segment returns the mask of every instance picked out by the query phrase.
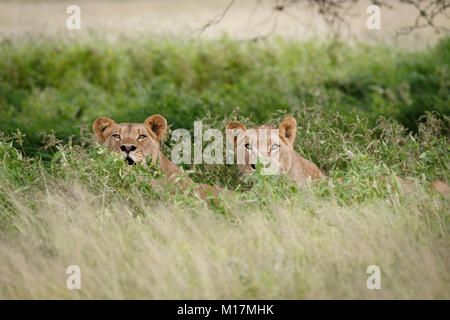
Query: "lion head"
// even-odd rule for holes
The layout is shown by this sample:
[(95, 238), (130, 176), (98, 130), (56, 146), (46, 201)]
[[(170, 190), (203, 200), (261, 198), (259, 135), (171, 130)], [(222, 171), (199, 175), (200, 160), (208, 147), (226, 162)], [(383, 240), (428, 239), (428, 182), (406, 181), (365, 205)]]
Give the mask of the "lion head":
[(148, 117), (143, 123), (116, 123), (111, 119), (105, 117), (101, 117), (95, 120), (93, 124), (93, 130), (100, 142), (105, 143), (108, 148), (123, 155), (128, 164), (132, 164), (145, 161), (146, 157), (149, 156), (153, 159), (158, 158), (160, 151), (160, 142), (167, 128), (167, 120), (159, 114)]
[[(288, 172), (292, 166), (294, 149), (293, 144), (295, 137), (297, 124), (295, 118), (288, 117), (281, 122), (278, 129), (265, 125), (259, 126), (252, 129), (248, 129), (242, 123), (235, 121), (228, 123), (226, 130), (228, 139), (233, 142), (237, 157), (238, 168), (242, 173), (247, 174), (253, 173), (256, 169), (255, 163), (262, 158), (265, 167), (275, 168), (279, 173)], [(240, 162), (239, 158), (243, 159)]]

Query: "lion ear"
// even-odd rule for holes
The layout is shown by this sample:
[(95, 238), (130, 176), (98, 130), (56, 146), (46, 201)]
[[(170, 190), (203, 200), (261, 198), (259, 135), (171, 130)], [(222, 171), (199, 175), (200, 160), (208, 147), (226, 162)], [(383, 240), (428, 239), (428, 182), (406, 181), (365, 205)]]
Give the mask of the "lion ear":
[(163, 137), (166, 131), (167, 127), (167, 123), (166, 119), (162, 116), (158, 114), (148, 117), (144, 122), (144, 123), (149, 131), (155, 135), (155, 139), (159, 142)]
[(116, 124), (113, 120), (106, 117), (100, 117), (94, 121), (93, 126), (93, 130), (97, 137), (100, 142), (103, 142), (111, 135), (113, 126)]
[(296, 121), (293, 117), (286, 117), (281, 123), (279, 127), (279, 133), (280, 137), (284, 138), (293, 143), (295, 139), (296, 133), (297, 122)]
[(234, 143), (235, 147), (237, 143), (237, 136), (242, 132), (244, 132), (248, 129), (243, 124), (237, 121), (231, 121), (233, 122), (229, 122), (226, 127), (226, 136), (230, 141)]

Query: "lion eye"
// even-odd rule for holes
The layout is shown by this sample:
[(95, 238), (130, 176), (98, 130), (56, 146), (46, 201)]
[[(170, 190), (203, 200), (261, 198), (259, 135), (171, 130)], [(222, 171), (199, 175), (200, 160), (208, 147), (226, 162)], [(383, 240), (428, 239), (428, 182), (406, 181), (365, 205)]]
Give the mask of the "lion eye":
[(248, 143), (246, 145), (245, 143), (245, 148), (248, 148), (246, 149), (250, 150), (252, 149), (252, 145)]
[(277, 150), (280, 146), (279, 144), (274, 144), (271, 146), (271, 150), (273, 151)]
[(147, 136), (145, 135), (139, 135), (138, 139), (141, 140), (145, 139)]
[(112, 137), (116, 139), (120, 139), (120, 135), (118, 134), (113, 134)]

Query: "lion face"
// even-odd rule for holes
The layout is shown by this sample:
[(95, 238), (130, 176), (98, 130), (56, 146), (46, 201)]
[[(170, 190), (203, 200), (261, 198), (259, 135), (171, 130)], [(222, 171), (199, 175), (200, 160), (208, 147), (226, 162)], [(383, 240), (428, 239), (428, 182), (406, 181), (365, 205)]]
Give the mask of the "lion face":
[(112, 120), (105, 117), (101, 117), (96, 120), (93, 125), (93, 129), (99, 141), (105, 143), (108, 148), (123, 155), (128, 164), (132, 164), (145, 161), (146, 157), (149, 156), (154, 160), (158, 157), (160, 150), (160, 142), (167, 128), (167, 122), (165, 118), (160, 115), (154, 115), (149, 117), (142, 123), (116, 123)]
[(230, 122), (227, 126), (227, 138), (233, 141), (235, 150), (237, 157), (238, 169), (245, 174), (252, 174), (256, 169), (255, 163), (258, 159), (262, 160), (265, 168), (274, 168), (280, 173), (284, 173), (289, 171), (291, 167), (293, 159), (293, 142), (295, 138), (296, 122), (294, 118), (288, 116), (280, 125), (278, 129), (264, 125), (252, 129), (248, 129), (242, 124), (236, 121)]

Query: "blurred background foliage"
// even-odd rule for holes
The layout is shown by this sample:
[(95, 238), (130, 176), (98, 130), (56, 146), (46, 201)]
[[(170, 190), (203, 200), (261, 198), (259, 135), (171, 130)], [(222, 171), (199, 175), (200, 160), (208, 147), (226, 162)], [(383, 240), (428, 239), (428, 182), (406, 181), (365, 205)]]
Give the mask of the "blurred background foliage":
[(43, 38), (35, 37), (21, 40), (5, 39), (0, 44), (0, 131), (10, 134), (18, 128), (28, 136), (24, 143), (25, 150), (31, 154), (37, 153), (42, 144), (40, 132), (54, 130), (57, 138), (66, 140), (72, 135), (79, 135), (80, 127), (90, 129), (91, 124), (98, 116), (108, 116), (119, 122), (141, 122), (149, 115), (159, 113), (166, 117), (171, 127), (193, 129), (193, 121), (206, 117), (224, 118), (234, 112), (256, 123), (267, 122), (278, 109), (294, 114), (310, 106), (319, 111), (338, 111), (351, 117), (350, 111), (368, 119), (369, 125), (374, 126), (379, 117), (393, 118), (410, 130), (417, 132), (420, 117), (428, 111), (436, 111), (442, 115), (450, 116), (450, 38), (444, 38), (437, 44), (421, 50), (410, 51), (389, 46), (362, 44), (340, 44), (334, 47), (328, 41), (295, 41), (277, 37), (265, 42), (243, 42), (224, 37), (211, 40), (149, 37), (124, 41), (109, 41), (93, 35), (80, 39)]

